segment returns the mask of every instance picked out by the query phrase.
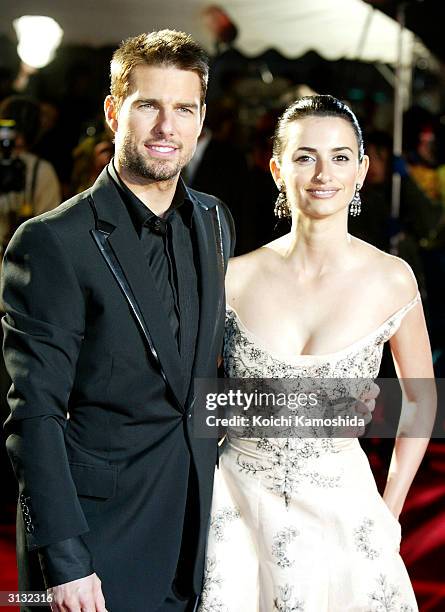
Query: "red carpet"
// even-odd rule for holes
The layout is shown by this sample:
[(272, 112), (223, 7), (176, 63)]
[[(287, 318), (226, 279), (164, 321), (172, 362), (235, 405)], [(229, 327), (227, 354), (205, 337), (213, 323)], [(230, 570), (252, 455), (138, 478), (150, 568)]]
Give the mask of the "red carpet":
[[(0, 591), (17, 591), (17, 572), (15, 560), (15, 524), (9, 524), (7, 525), (0, 525), (0, 566), (1, 570), (0, 587)], [(11, 612), (19, 612), (19, 607), (4, 606), (0, 606), (0, 609), (7, 610)]]
[(402, 519), (403, 535), (401, 552), (411, 576), (421, 612), (445, 612), (445, 606), (445, 444), (431, 443), (421, 470), (418, 474), (406, 503)]
[[(401, 552), (412, 580), (421, 612), (445, 612), (445, 606), (445, 444), (431, 443), (421, 469), (416, 478), (405, 506), (402, 518), (403, 535)], [(1, 570), (0, 591), (17, 590), (17, 573), (15, 563), (14, 524), (0, 526), (0, 564)], [(378, 457), (378, 452), (372, 452), (371, 461), (378, 483), (384, 478), (384, 467)], [(18, 612), (18, 607), (0, 607), (11, 612)]]

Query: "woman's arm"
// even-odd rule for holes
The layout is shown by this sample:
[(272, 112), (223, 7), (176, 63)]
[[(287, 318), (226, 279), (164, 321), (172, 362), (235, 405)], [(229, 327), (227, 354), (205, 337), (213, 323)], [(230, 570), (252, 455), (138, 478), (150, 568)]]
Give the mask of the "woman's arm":
[[(383, 497), (389, 508), (398, 519), (410, 487), (426, 450), (434, 423), (437, 400), (430, 344), (423, 311), (420, 301), (404, 318), (399, 329), (389, 341), (396, 369), (402, 389), (403, 396), (402, 413), (391, 461), (386, 485)], [(411, 285), (410, 295), (415, 295), (413, 290), (415, 283), (407, 269), (405, 290)]]

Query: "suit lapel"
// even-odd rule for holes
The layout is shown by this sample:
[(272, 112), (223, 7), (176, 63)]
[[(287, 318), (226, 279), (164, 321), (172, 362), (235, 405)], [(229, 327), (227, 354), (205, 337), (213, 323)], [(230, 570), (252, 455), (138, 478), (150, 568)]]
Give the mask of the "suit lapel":
[(150, 356), (159, 369), (176, 402), (178, 408), (183, 410), (186, 392), (177, 345), (158, 294), (154, 279), (148, 266), (135, 229), (116, 187), (105, 169), (93, 187), (91, 194), (96, 220), (96, 227), (91, 233), (100, 251), (125, 297), (137, 324), (145, 339)]

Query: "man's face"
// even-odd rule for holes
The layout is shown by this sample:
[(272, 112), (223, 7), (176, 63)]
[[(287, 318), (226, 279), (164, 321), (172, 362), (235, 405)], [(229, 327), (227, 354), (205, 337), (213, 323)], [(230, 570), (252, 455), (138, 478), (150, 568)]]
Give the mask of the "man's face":
[(205, 108), (200, 106), (201, 88), (200, 79), (195, 72), (179, 69), (174, 67), (138, 66), (132, 70), (130, 94), (124, 99), (121, 108), (117, 111), (114, 99), (109, 95), (105, 102), (107, 122), (115, 134), (115, 153), (119, 168), (126, 171), (139, 181), (168, 181), (178, 176), (182, 168), (186, 166), (194, 154), (198, 137), (201, 131)]

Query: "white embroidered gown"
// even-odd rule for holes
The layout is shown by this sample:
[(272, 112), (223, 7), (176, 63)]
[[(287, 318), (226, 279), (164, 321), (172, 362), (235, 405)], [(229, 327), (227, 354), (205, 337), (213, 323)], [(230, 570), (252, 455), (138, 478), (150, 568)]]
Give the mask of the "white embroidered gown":
[[(399, 553), (401, 534), (400, 525), (379, 495), (368, 461), (356, 438), (245, 438), (230, 430), (215, 478), (203, 592), (198, 612), (414, 612), (418, 609), (409, 577)], [(376, 378), (380, 367), (383, 345), (397, 330), (403, 317), (420, 299), (419, 295), (389, 318), (376, 331), (337, 353), (316, 356), (304, 355), (290, 358), (274, 355), (244, 326), (233, 309), (227, 309), (224, 355), (226, 375), (232, 378)]]

